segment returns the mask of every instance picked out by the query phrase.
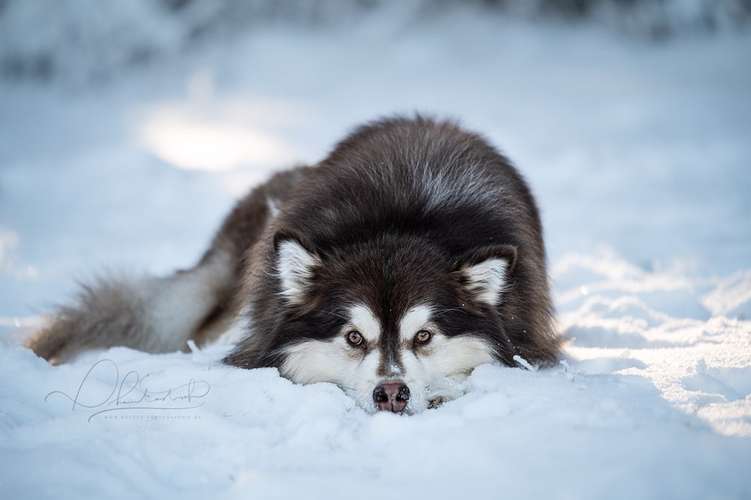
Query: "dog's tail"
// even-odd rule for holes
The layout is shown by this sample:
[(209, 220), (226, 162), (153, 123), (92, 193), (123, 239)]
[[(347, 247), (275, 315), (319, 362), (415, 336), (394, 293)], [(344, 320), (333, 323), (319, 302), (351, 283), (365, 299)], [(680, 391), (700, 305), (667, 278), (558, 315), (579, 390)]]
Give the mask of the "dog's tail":
[[(237, 203), (224, 220), (207, 251), (195, 267), (164, 277), (146, 277), (113, 276), (102, 278), (82, 288), (76, 301), (71, 305), (60, 308), (50, 318), (49, 323), (31, 336), (26, 345), (39, 355), (55, 364), (67, 361), (83, 350), (123, 346), (150, 352), (169, 352), (186, 349), (188, 340), (194, 339), (198, 345), (212, 340), (234, 326), (233, 322), (241, 312), (242, 270), (248, 263), (246, 259), (248, 252), (262, 236), (274, 215), (274, 205), (269, 200), (281, 201), (293, 191), (307, 167), (299, 168), (275, 174), (267, 183), (254, 189)], [(238, 336), (246, 333), (244, 323), (240, 321)]]
[(83, 350), (123, 346), (150, 352), (167, 352), (185, 349), (189, 339), (194, 338), (226, 305), (226, 299), (231, 293), (235, 277), (232, 260), (228, 253), (214, 250), (204, 257), (195, 267), (164, 277), (145, 276), (141, 277), (111, 276), (100, 278), (92, 284), (82, 286), (77, 299), (72, 305), (61, 307), (50, 317), (48, 324), (35, 333), (26, 343), (36, 354), (55, 364), (65, 362)]

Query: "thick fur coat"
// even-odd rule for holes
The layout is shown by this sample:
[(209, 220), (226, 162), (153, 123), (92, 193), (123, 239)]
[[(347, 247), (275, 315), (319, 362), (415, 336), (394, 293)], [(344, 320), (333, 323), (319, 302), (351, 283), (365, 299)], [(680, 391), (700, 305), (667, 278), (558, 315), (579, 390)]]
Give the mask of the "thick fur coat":
[(60, 363), (83, 349), (123, 345), (155, 352), (183, 349), (190, 338), (200, 344), (222, 338), (235, 346), (224, 362), (243, 368), (273, 366), (297, 383), (334, 382), (354, 396), (366, 409), (414, 412), (453, 395), (447, 387), (481, 363), (496, 361), (513, 367), (520, 360), (544, 366), (556, 361), (560, 343), (554, 331), (541, 221), (534, 198), (520, 173), (483, 138), (448, 121), (397, 117), (366, 124), (347, 137), (320, 163), (280, 172), (242, 198), (225, 220), (207, 252), (196, 266), (168, 277), (110, 277), (84, 289), (76, 305), (60, 309), (28, 345), (41, 356)]

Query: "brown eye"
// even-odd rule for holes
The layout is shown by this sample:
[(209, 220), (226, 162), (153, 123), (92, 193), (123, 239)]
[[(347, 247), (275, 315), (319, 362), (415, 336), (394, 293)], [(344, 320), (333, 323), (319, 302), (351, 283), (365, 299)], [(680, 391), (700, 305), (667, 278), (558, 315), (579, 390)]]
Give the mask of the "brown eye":
[(431, 340), (432, 336), (431, 332), (430, 332), (426, 330), (422, 330), (418, 331), (414, 338), (415, 343), (419, 345), (423, 345), (428, 343)]
[(346, 337), (347, 341), (351, 346), (356, 347), (360, 346), (363, 342), (363, 337), (357, 330), (352, 330), (347, 333)]

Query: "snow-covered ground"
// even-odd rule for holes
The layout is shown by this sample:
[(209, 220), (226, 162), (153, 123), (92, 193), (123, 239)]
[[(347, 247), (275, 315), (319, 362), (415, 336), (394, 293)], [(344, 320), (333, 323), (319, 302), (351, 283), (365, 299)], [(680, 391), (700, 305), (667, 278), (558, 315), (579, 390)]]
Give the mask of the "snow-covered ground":
[[(751, 36), (740, 34), (681, 38), (657, 45), (590, 28), (524, 24), (466, 12), (419, 21), (383, 16), (323, 31), (270, 26), (129, 72), (100, 85), (0, 83), (0, 466), (1, 498), (377, 498), (382, 496), (444, 498), (751, 498)], [(367, 415), (333, 385), (294, 386), (272, 370), (245, 371), (217, 365), (218, 351), (149, 355), (121, 348), (87, 355), (72, 365), (52, 368), (17, 343), (34, 324), (38, 315), (71, 294), (75, 282), (103, 269), (166, 272), (196, 259), (235, 197), (285, 164), (316, 161), (354, 124), (388, 113), (414, 110), (452, 116), (487, 135), (525, 171), (542, 207), (561, 332), (567, 340), (567, 360), (556, 369), (534, 372), (483, 365), (468, 381), (468, 395), (418, 416)], [(128, 389), (137, 382), (151, 395), (139, 404)]]

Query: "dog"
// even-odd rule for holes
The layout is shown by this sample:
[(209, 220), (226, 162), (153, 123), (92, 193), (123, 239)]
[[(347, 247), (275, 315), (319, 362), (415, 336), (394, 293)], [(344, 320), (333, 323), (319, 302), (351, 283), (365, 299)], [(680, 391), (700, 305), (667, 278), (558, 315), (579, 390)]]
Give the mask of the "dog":
[(297, 167), (274, 175), (240, 200), (225, 219), (207, 251), (194, 267), (163, 277), (107, 276), (83, 287), (73, 305), (58, 309), (27, 344), (35, 353), (56, 364), (67, 361), (83, 350), (121, 345), (154, 353), (184, 350), (189, 340), (201, 345), (222, 340), (233, 345), (223, 361), (239, 368), (276, 367), (284, 377), (301, 384), (328, 382), (339, 386), (367, 410), (413, 414), (457, 396), (456, 387), (478, 365), (494, 362), (509, 366), (551, 366), (559, 357), (560, 341), (554, 329), (541, 221), (534, 197), (520, 173), (480, 135), (465, 130), (456, 123), (417, 115), (390, 117), (362, 125), (345, 138), (318, 165)]

